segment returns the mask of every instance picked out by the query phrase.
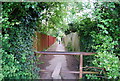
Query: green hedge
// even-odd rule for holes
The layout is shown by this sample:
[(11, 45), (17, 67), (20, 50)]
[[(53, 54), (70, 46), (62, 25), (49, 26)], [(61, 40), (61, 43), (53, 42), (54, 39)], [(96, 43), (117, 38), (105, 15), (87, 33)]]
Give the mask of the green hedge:
[[(2, 35), (1, 33), (2, 41), (2, 46), (1, 50), (2, 54), (2, 74), (5, 80), (6, 79), (32, 79), (39, 78), (38, 75), (39, 67), (38, 69), (35, 63), (36, 63), (36, 57), (34, 56), (33, 45), (33, 38), (36, 27), (35, 24), (36, 24), (35, 19), (36, 21), (36, 17), (38, 17), (37, 12), (34, 11), (32, 7), (33, 6), (37, 5), (36, 4), (28, 3), (15, 3), (11, 2), (13, 3), (3, 3), (2, 20)], [(27, 6), (30, 6), (28, 9)], [(25, 13), (28, 12), (27, 14)]]
[(120, 66), (119, 68), (120, 62), (120, 21), (120, 2), (102, 2), (101, 4), (97, 3), (94, 4), (95, 8), (94, 12), (93, 14), (94, 18), (83, 17), (83, 19), (77, 18), (81, 20), (79, 21), (75, 21), (70, 24), (69, 23), (70, 29), (71, 32), (73, 29), (79, 33), (80, 39), (80, 50), (82, 51), (91, 52), (95, 52), (98, 54), (94, 56), (96, 57), (86, 57), (85, 60), (86, 62), (85, 65), (90, 65), (90, 63), (86, 60), (94, 59), (94, 61), (92, 61), (94, 65), (95, 66), (105, 68), (105, 72), (102, 74), (100, 74), (110, 79), (112, 78), (114, 79), (118, 79), (120, 76), (120, 71), (119, 73)]
[[(2, 53), (1, 57), (2, 61), (0, 61), (0, 63), (2, 66), (0, 68), (2, 69), (0, 72), (0, 76), (1, 80), (2, 78), (9, 79), (7, 78), (14, 79), (35, 79), (39, 78), (39, 69), (36, 64), (37, 58), (34, 54), (33, 43), (33, 39), (35, 35), (35, 31), (44, 33), (48, 34), (48, 31), (51, 30), (55, 33), (51, 33), (51, 35), (54, 34), (56, 34), (57, 29), (63, 26), (64, 24), (62, 23), (63, 21), (64, 16), (67, 15), (63, 12), (65, 12), (65, 7), (64, 3), (46, 2), (2, 2), (2, 16), (0, 16), (2, 18), (1, 23), (2, 21), (2, 33), (0, 33), (0, 35), (2, 42), (2, 48), (0, 48), (0, 53)], [(43, 20), (47, 22), (47, 24), (41, 22)], [(64, 30), (68, 27), (64, 27), (63, 30)], [(64, 10), (62, 10), (63, 8)], [(61, 24), (62, 26), (60, 26)]]

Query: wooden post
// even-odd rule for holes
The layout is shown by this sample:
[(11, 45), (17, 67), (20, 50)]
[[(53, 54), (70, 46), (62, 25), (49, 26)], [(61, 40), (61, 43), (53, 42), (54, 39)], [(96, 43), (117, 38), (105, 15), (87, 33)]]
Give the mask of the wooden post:
[(79, 78), (82, 79), (82, 75), (83, 73), (82, 69), (83, 63), (83, 55), (81, 53), (80, 58), (80, 64), (79, 68), (80, 72), (79, 74)]

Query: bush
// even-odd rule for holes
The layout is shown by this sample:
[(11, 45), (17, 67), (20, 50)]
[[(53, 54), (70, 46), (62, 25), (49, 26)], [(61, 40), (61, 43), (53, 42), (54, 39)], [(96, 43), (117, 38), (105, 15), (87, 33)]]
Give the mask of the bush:
[[(24, 5), (29, 5), (26, 3), (22, 3), (24, 4), (18, 3), (3, 3), (2, 20), (2, 34), (0, 34), (0, 36), (2, 40), (2, 49), (1, 47), (0, 51), (2, 54), (2, 64), (1, 62), (2, 68), (2, 74), (1, 78), (8, 79), (36, 79), (40, 77), (38, 77), (38, 73), (39, 67), (38, 69), (35, 63), (36, 61), (36, 57), (34, 56), (33, 45), (33, 38), (36, 26), (34, 25), (37, 23), (33, 21), (35, 21), (35, 17), (32, 16), (34, 12), (34, 11), (29, 12), (29, 16), (27, 13), (27, 15), (24, 13), (30, 10), (28, 9), (22, 9), (26, 6)], [(19, 13), (22, 11), (23, 10), (23, 13)], [(22, 6), (17, 6), (20, 5)]]
[[(116, 79), (120, 77), (119, 69), (120, 61), (119, 63), (120, 57), (119, 59), (120, 51), (120, 26), (119, 20), (120, 21), (120, 2), (114, 3), (116, 2), (107, 2), (97, 3), (98, 2), (94, 3), (95, 9), (93, 15), (94, 17), (95, 15), (95, 20), (94, 18), (92, 19), (85, 17), (82, 19), (77, 18), (82, 21), (77, 22), (73, 22), (71, 26), (70, 24), (70, 27), (74, 27), (74, 31), (75, 30), (78, 32), (81, 39), (80, 38), (81, 51), (91, 52), (95, 52), (98, 54), (96, 55), (95, 55), (93, 63), (95, 66), (105, 68), (106, 72), (104, 75), (105, 76), (110, 79)], [(90, 59), (91, 61), (91, 58), (84, 58), (86, 59)], [(86, 65), (88, 65), (87, 62)]]

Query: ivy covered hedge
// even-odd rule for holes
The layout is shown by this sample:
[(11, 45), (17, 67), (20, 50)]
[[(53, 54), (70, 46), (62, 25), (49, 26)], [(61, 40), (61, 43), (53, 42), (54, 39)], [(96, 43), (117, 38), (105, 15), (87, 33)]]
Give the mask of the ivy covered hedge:
[[(2, 69), (0, 75), (0, 79), (4, 78), (5, 79), (35, 79), (39, 78), (39, 70), (40, 70), (37, 66), (36, 62), (36, 58), (38, 57), (34, 56), (33, 42), (33, 38), (36, 30), (44, 33), (47, 33), (48, 29), (52, 29), (56, 30), (57, 26), (59, 22), (56, 22), (58, 21), (62, 22), (62, 20), (63, 20), (61, 16), (63, 14), (62, 10), (60, 13), (57, 12), (60, 7), (62, 3), (58, 3), (50, 2), (49, 3), (45, 2), (7, 2), (3, 2), (2, 5), (2, 21), (1, 19), (2, 25), (2, 33), (0, 33), (0, 35), (2, 42), (2, 48), (0, 48), (0, 52), (2, 53), (1, 58), (2, 59), (0, 62), (2, 66), (0, 68)], [(42, 20), (46, 20), (44, 22), (48, 23), (43, 25)], [(54, 19), (58, 19), (55, 21), (50, 21)], [(62, 6), (64, 6), (63, 4)], [(45, 12), (46, 11), (48, 12)]]
[(107, 73), (104, 75), (107, 76), (109, 78), (119, 78), (120, 76), (120, 71), (119, 73), (120, 66), (119, 68), (120, 60), (120, 2), (114, 3), (116, 2), (108, 2), (110, 3), (105, 2), (101, 4), (96, 4), (96, 9), (95, 13), (97, 21), (97, 31), (91, 31), (91, 35), (93, 38), (94, 46), (93, 44), (92, 48), (95, 49), (98, 54), (97, 56), (96, 54), (96, 60), (93, 61), (95, 62), (93, 62), (96, 66), (103, 67), (105, 68)]
[(11, 2), (13, 3), (2, 3), (3, 7), (2, 8), (3, 11), (2, 12), (2, 46), (1, 50), (2, 54), (2, 74), (5, 79), (10, 79), (8, 78), (15, 79), (27, 79), (38, 78), (38, 72), (39, 68), (35, 65), (36, 57), (34, 56), (33, 45), (33, 39), (34, 33), (36, 29), (36, 21), (38, 16), (39, 18), (39, 13), (35, 11), (33, 7), (37, 5), (36, 4), (28, 3), (15, 3)]
[[(95, 52), (98, 54), (94, 56), (94, 61), (92, 61), (94, 65), (95, 66), (105, 68), (104, 78), (105, 77), (111, 79), (111, 78), (115, 79), (119, 79), (120, 75), (119, 68), (120, 70), (119, 64), (120, 66), (120, 2), (103, 2), (99, 3), (94, 3), (95, 10), (92, 11), (94, 11), (92, 15), (93, 15), (94, 18), (90, 18), (86, 16), (81, 17), (79, 18), (78, 16), (78, 21), (73, 21), (73, 22), (69, 24), (70, 29), (69, 30), (73, 32), (77, 31), (79, 33), (80, 39), (80, 50), (82, 51), (91, 52)], [(89, 60), (87, 59), (92, 60), (93, 58), (86, 57), (86, 58), (84, 59)], [(86, 65), (90, 65), (89, 62), (86, 61)]]

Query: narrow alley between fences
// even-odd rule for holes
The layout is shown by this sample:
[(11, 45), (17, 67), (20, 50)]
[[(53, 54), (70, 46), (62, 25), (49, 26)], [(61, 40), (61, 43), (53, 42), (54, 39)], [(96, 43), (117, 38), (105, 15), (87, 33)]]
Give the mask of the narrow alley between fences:
[[(70, 55), (43, 55), (39, 57), (39, 61), (44, 63), (39, 64), (38, 67), (40, 67), (41, 71), (40, 69), (40, 78), (43, 79), (78, 79), (79, 75), (80, 74), (69, 73), (69, 71), (77, 71), (79, 68), (79, 61), (74, 57)], [(54, 44), (47, 49), (47, 51), (59, 51), (63, 52), (66, 51), (66, 50), (63, 44), (61, 42), (60, 44), (57, 42), (54, 43)]]

